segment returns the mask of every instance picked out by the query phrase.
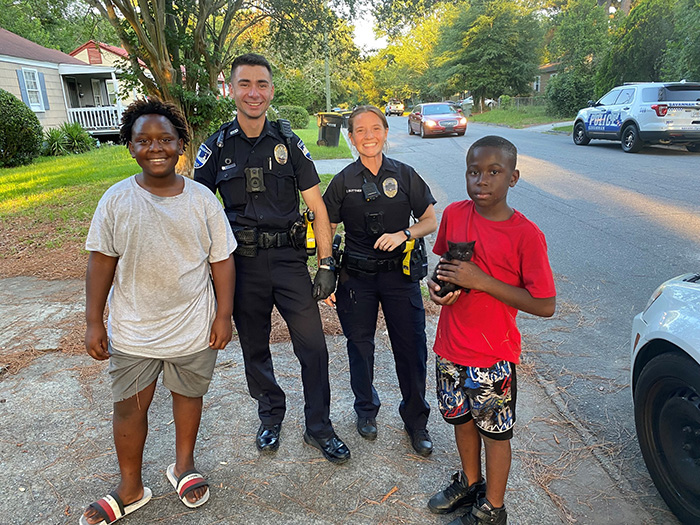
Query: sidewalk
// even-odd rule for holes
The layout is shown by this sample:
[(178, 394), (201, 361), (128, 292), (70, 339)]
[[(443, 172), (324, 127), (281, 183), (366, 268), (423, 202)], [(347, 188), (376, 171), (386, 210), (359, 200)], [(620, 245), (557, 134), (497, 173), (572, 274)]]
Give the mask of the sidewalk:
[(570, 132), (564, 131), (559, 131), (552, 129), (556, 127), (569, 126), (573, 126), (574, 121), (564, 121), (560, 122), (557, 122), (539, 125), (530, 126), (522, 128), (529, 131), (544, 132), (560, 133), (565, 134), (570, 134)]
[[(258, 424), (255, 403), (247, 393), (241, 350), (235, 341), (220, 353), (212, 386), (206, 398), (197, 451), (197, 464), (211, 484), (212, 498), (202, 509), (190, 510), (179, 502), (165, 476), (165, 467), (174, 460), (174, 432), (168, 392), (159, 384), (150, 412), (150, 432), (145, 450), (144, 479), (155, 495), (148, 505), (120, 523), (220, 524), (446, 524), (456, 516), (434, 516), (425, 508), (428, 497), (445, 486), (459, 463), (451, 427), (442, 422), (436, 409), (433, 358), (429, 356), (428, 399), (432, 407), (429, 427), (436, 449), (427, 459), (413, 453), (397, 412), (400, 400), (387, 333), (377, 333), (375, 380), (383, 405), (378, 418), (379, 436), (373, 443), (362, 439), (356, 432), (344, 339), (340, 336), (328, 337), (332, 395), (331, 416), (336, 430), (352, 451), (352, 460), (340, 467), (325, 461), (317, 450), (303, 444), (303, 405), (298, 363), (288, 342), (272, 346), (277, 377), (288, 396), (280, 450), (270, 457), (259, 454), (253, 442)], [(5, 471), (0, 480), (0, 521), (4, 524), (76, 524), (85, 506), (113, 489), (119, 478), (111, 434), (111, 400), (106, 364), (81, 355), (47, 351), (17, 375), (0, 374), (0, 457)], [(527, 363), (518, 368), (518, 420), (513, 446), (513, 464), (506, 501), (511, 524), (614, 523), (654, 523), (634, 495), (619, 496), (621, 488), (591, 453), (596, 446), (586, 442), (572, 424), (564, 406), (559, 410), (539, 383), (532, 366)], [(10, 353), (27, 350), (26, 334), (34, 334), (30, 347), (52, 349), (68, 329), (75, 329), (76, 312), (83, 312), (83, 281), (45, 281), (29, 278), (0, 279), (0, 363)], [(436, 318), (428, 318), (428, 342), (434, 338)]]

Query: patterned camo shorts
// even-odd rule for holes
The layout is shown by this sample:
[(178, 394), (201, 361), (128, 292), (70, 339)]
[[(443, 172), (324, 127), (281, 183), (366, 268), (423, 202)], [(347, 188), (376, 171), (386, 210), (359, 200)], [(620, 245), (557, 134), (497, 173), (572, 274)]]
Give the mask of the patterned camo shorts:
[(480, 433), (487, 437), (497, 440), (507, 440), (512, 438), (512, 428), (515, 421), (516, 389), (516, 365), (507, 361), (500, 361), (489, 368), (483, 368), (464, 366), (436, 356), (436, 378), (439, 409), (446, 422), (455, 425), (463, 424), (473, 419)]

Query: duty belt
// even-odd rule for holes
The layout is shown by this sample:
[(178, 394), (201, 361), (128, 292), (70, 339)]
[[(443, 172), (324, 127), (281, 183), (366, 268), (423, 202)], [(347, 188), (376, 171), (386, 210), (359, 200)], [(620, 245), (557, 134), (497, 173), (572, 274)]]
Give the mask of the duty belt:
[(265, 249), (284, 247), (291, 245), (290, 237), (288, 233), (284, 231), (280, 232), (268, 232), (260, 231), (255, 228), (238, 228), (234, 230), (234, 235), (238, 243), (235, 254), (246, 257), (256, 257), (258, 248)]
[(402, 268), (402, 257), (387, 259), (380, 259), (358, 256), (351, 254), (345, 254), (343, 258), (343, 265), (350, 270), (360, 271), (366, 273), (390, 272)]

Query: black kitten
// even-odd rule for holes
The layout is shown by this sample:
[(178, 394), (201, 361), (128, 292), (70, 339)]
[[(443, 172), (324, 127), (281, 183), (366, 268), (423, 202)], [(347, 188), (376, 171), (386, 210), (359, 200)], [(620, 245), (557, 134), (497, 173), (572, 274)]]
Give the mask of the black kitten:
[[(441, 257), (449, 261), (455, 259), (461, 261), (468, 261), (472, 259), (475, 241), (465, 242), (456, 242), (448, 241), (448, 250)], [(440, 285), (440, 289), (436, 293), (437, 296), (442, 297), (461, 288), (457, 285), (452, 283), (441, 281), (437, 275), (437, 265), (431, 277), (431, 279), (439, 285)]]

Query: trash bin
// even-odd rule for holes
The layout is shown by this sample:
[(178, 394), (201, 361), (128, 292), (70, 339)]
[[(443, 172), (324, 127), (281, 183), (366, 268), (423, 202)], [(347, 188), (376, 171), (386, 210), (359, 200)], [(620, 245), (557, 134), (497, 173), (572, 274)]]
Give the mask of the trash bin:
[(342, 118), (343, 118), (342, 122), (342, 126), (343, 128), (347, 128), (350, 115), (352, 114), (352, 110), (341, 111)]
[(317, 122), (319, 129), (319, 133), (317, 143), (319, 146), (338, 147), (340, 135), (343, 118), (341, 114), (333, 112), (319, 112), (317, 115)]

